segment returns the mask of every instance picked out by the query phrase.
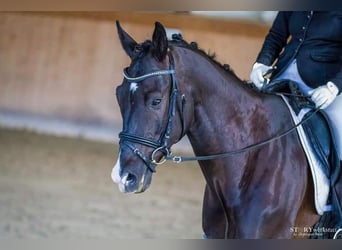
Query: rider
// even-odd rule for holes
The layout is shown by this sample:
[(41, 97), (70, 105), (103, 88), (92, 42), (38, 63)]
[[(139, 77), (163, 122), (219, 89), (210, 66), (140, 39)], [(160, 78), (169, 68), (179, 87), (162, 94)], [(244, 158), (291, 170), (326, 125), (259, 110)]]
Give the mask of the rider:
[[(306, 96), (310, 97), (317, 107), (324, 110), (330, 119), (333, 127), (336, 144), (340, 160), (342, 164), (342, 95), (340, 94), (342, 90), (342, 11), (324, 12), (305, 11), (303, 12), (296, 11), (292, 12), (279, 12), (276, 17), (270, 30), (265, 39), (264, 43), (251, 72), (250, 79), (259, 90), (264, 86), (264, 76), (270, 69), (274, 69), (270, 77), (270, 81), (275, 80), (289, 79), (298, 83), (298, 86)], [(275, 66), (272, 66), (276, 60)]]
[[(297, 82), (300, 90), (315, 103), (316, 107), (323, 109), (329, 118), (332, 126), (341, 167), (342, 168), (342, 73), (342, 11), (323, 12), (309, 11), (279, 12), (276, 17), (269, 32), (265, 38), (262, 48), (253, 67), (250, 75), (250, 79), (259, 90), (264, 86), (264, 84), (274, 80), (283, 80), (287, 79)], [(265, 80), (264, 76), (273, 70), (269, 79)]]

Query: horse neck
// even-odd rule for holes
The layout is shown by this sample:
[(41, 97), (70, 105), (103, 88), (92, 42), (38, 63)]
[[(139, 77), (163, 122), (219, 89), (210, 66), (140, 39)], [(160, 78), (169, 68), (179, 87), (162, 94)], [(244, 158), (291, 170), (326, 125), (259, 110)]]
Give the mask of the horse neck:
[[(187, 134), (196, 155), (207, 155), (225, 152), (242, 148), (262, 140), (268, 137), (269, 119), (267, 109), (259, 95), (245, 86), (243, 82), (236, 77), (232, 72), (226, 72), (208, 58), (194, 52), (189, 53), (189, 49), (186, 54), (179, 51), (178, 57), (179, 61), (175, 72), (182, 72), (181, 82), (193, 105), (193, 112), (190, 125)], [(217, 175), (218, 172), (220, 176), (215, 176), (216, 180), (220, 178), (235, 180), (235, 183), (231, 182), (232, 190), (236, 190), (236, 186), (240, 182), (245, 170), (246, 155), (242, 154), (231, 158), (211, 161), (201, 161), (199, 165), (210, 175)], [(219, 172), (213, 170), (217, 166)], [(253, 131), (261, 131), (257, 134)]]
[[(223, 135), (226, 136), (224, 145), (227, 147), (226, 139), (229, 138), (231, 142), (231, 147), (226, 149), (233, 149), (246, 142), (238, 140), (245, 135), (249, 137), (251, 130), (255, 129), (253, 124), (249, 120), (257, 115), (261, 115), (260, 109), (261, 99), (256, 93), (245, 86), (243, 82), (239, 79), (231, 72), (226, 71), (210, 59), (189, 49), (183, 48), (178, 48), (176, 69), (177, 75), (181, 72), (181, 87), (186, 94), (191, 100), (194, 112), (191, 120), (191, 124), (187, 134), (194, 143), (193, 146), (197, 146), (197, 141), (204, 141), (208, 142), (215, 141), (221, 141)], [(208, 145), (212, 147), (206, 147), (210, 152), (215, 145)], [(230, 136), (239, 133), (238, 137)], [(188, 50), (185, 54), (183, 50)]]

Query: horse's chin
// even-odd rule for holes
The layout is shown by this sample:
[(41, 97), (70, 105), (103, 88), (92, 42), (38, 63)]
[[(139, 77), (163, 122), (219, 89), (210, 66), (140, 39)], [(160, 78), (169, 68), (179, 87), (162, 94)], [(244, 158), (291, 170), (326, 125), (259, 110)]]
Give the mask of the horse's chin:
[(135, 192), (134, 190), (134, 194), (139, 194), (143, 193), (148, 189), (150, 185), (148, 185), (150, 184), (146, 185), (139, 187)]
[(144, 178), (146, 177), (143, 176), (139, 183), (138, 182), (135, 186), (133, 183), (133, 185), (129, 183), (125, 184), (121, 183), (118, 184), (119, 188), (120, 191), (124, 193), (130, 193), (139, 194), (144, 192), (149, 188), (150, 184), (150, 182), (146, 183), (145, 179)]
[(141, 178), (137, 186), (138, 187), (133, 190), (131, 190), (131, 193), (138, 194), (145, 192), (149, 187), (151, 182), (151, 177), (153, 176), (148, 175), (145, 173)]

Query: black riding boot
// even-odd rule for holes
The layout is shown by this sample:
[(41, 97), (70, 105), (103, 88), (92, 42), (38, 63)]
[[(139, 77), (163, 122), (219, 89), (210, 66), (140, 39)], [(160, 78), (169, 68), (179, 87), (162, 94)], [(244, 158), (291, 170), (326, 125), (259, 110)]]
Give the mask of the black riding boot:
[(338, 220), (336, 227), (338, 231), (336, 233), (334, 236), (334, 238), (341, 239), (342, 237), (342, 172), (341, 174), (342, 166), (342, 161), (340, 161), (340, 172), (336, 182), (334, 186), (336, 192), (336, 197), (340, 206), (335, 212), (337, 216)]

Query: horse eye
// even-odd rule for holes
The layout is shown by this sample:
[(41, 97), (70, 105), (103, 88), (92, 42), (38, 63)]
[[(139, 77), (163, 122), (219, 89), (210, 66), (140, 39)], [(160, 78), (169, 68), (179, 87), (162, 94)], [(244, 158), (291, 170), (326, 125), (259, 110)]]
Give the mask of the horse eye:
[(152, 106), (157, 106), (161, 103), (161, 99), (159, 98), (155, 99), (152, 101)]

